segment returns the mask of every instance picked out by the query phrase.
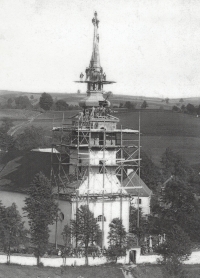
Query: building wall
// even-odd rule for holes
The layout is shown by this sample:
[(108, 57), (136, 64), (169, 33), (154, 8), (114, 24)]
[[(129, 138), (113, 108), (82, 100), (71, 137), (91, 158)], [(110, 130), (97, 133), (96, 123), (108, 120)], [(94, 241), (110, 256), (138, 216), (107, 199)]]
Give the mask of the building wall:
[[(150, 202), (151, 198), (149, 197), (139, 197), (139, 209), (140, 207), (142, 212), (145, 216), (146, 215), (150, 214)], [(136, 196), (132, 199), (131, 204), (132, 205), (137, 209), (138, 207), (138, 197)]]
[[(11, 203), (16, 203), (18, 211), (23, 218), (22, 218), (25, 223), (24, 224), (27, 229), (29, 228), (28, 222), (28, 218), (26, 217), (24, 212), (22, 208), (26, 205), (24, 201), (27, 196), (26, 194), (18, 193), (14, 192), (0, 191), (0, 201), (1, 199), (3, 205), (7, 206), (11, 206), (13, 204)], [(71, 205), (69, 202), (60, 200), (59, 202), (59, 206), (60, 212), (64, 213), (64, 218), (61, 222), (61, 220), (58, 221), (57, 230), (57, 238), (58, 244), (63, 244), (63, 238), (61, 234), (65, 225), (70, 223), (71, 211)], [(49, 226), (50, 231), (50, 235), (49, 240), (52, 243), (56, 242), (55, 241), (55, 222), (54, 224)]]
[[(109, 225), (114, 218), (120, 218), (120, 198), (113, 200), (105, 200), (104, 203), (104, 215), (106, 219), (104, 223), (104, 245), (107, 249), (108, 245), (108, 240), (107, 240), (109, 229), (110, 231)], [(129, 231), (129, 215), (130, 203), (129, 199), (123, 199), (122, 204), (122, 222), (127, 232)], [(101, 215), (102, 215), (102, 200), (97, 200), (99, 201), (90, 201), (89, 204), (89, 209), (94, 213), (94, 217), (96, 218)], [(72, 202), (72, 218), (75, 219), (76, 206), (76, 202)], [(82, 205), (86, 205), (86, 201), (79, 201), (78, 204), (79, 208)], [(97, 222), (99, 225), (102, 230), (102, 222)]]

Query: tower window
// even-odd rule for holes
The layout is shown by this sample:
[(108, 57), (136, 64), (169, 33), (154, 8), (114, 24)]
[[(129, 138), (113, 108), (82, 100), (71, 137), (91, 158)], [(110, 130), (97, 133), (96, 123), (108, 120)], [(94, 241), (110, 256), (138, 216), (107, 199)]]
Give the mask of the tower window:
[[(103, 216), (101, 215), (100, 215), (96, 218), (97, 222), (102, 222), (102, 221), (103, 217), (102, 219)], [(106, 219), (104, 215), (104, 223), (105, 221), (106, 223)]]

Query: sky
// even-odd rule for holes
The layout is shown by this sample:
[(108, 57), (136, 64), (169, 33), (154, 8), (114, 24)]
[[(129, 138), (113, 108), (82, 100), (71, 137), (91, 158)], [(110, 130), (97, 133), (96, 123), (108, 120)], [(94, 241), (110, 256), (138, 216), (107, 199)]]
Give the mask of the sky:
[(0, 0), (0, 90), (10, 90), (32, 92), (51, 92), (76, 93), (79, 88), (83, 92), (87, 91), (85, 85), (74, 83), (89, 64), (92, 52), (93, 26), (91, 21), (96, 10), (100, 21), (99, 28), (100, 40), (99, 44), (101, 65), (106, 73), (107, 80), (117, 81), (116, 84), (105, 86), (105, 91), (111, 91), (116, 94), (139, 96), (167, 97), (171, 98), (188, 97), (200, 97), (200, 0), (194, 0)]

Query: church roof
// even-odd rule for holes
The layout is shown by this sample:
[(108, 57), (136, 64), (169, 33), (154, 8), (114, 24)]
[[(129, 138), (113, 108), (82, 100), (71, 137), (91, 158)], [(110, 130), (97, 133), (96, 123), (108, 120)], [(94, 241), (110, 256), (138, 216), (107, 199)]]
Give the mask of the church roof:
[[(127, 192), (128, 193), (134, 196), (138, 196), (139, 193), (139, 197), (150, 197), (152, 194), (152, 192), (144, 182), (137, 174), (138, 173), (134, 172), (135, 171), (131, 172), (123, 182), (123, 188), (124, 186)], [(139, 189), (137, 188), (133, 188), (137, 186), (137, 187), (140, 186), (143, 187)], [(129, 187), (129, 189), (126, 189), (126, 186)], [(134, 187), (132, 188), (130, 189), (130, 187)]]

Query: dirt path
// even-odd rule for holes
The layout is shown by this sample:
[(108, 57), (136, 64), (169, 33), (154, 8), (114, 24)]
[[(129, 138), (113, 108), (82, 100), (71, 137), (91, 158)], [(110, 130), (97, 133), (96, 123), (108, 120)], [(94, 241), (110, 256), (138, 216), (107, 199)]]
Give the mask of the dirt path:
[(40, 114), (39, 112), (37, 115), (32, 117), (25, 122), (23, 122), (13, 127), (12, 126), (8, 132), (8, 136), (9, 135), (13, 136), (17, 131), (23, 127), (30, 125)]

